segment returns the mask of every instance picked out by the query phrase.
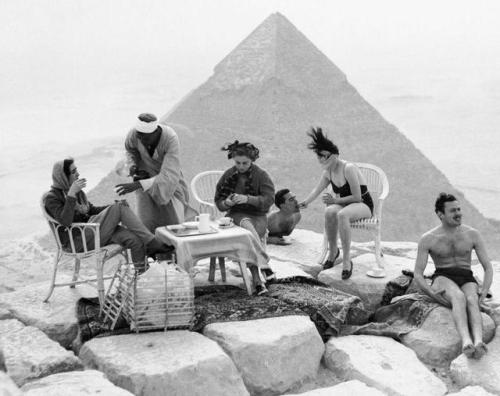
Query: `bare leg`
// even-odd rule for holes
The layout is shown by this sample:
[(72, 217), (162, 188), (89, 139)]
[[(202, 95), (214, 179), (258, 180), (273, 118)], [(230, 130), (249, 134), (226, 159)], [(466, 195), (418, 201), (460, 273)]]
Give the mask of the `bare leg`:
[(353, 203), (344, 207), (339, 211), (338, 216), (339, 231), (342, 245), (343, 258), (343, 270), (351, 270), (350, 248), (351, 242), (351, 232), (350, 223), (359, 219), (370, 217), (371, 213), (367, 205), (363, 203)]
[(457, 331), (462, 341), (462, 350), (467, 357), (471, 357), (474, 352), (473, 343), (469, 332), (467, 314), (467, 307), (466, 296), (458, 286), (454, 282), (447, 278), (442, 276), (439, 276), (435, 278), (432, 288), (437, 291), (445, 290), (444, 297), (452, 304), (452, 313)]
[(328, 241), (329, 251), (328, 260), (334, 261), (337, 254), (338, 248), (337, 244), (338, 226), (338, 212), (344, 207), (338, 205), (333, 204), (326, 207), (325, 214), (325, 230)]
[(480, 359), (486, 352), (486, 346), (483, 341), (482, 336), (483, 329), (482, 326), (482, 318), (479, 306), (477, 284), (473, 282), (470, 282), (463, 285), (461, 288), (466, 297), (467, 312), (471, 331), (475, 349), (474, 357)]

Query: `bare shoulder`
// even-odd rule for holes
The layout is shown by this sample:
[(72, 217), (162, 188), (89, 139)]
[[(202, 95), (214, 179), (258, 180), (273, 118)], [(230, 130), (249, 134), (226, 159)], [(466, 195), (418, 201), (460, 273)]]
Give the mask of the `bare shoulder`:
[(462, 225), (462, 229), (464, 234), (465, 234), (474, 241), (476, 241), (481, 238), (481, 236), (480, 232), (476, 229), (470, 226), (466, 225)]
[(430, 246), (438, 240), (442, 233), (441, 231), (441, 227), (438, 226), (424, 233), (420, 239), (418, 245), (421, 246), (425, 246), (429, 247)]

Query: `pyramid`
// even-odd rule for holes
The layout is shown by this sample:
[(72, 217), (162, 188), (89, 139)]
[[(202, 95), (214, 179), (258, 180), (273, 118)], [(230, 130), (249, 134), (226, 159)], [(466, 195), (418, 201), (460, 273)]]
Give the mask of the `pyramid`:
[[(262, 23), (214, 68), (214, 73), (206, 82), (191, 92), (161, 119), (176, 128), (181, 142), (182, 164), (186, 176), (189, 180), (198, 172), (211, 169), (225, 169), (231, 165), (220, 148), (224, 143), (235, 139), (254, 142), (262, 151), (258, 164), (269, 172), (277, 189), (287, 187), (295, 192), (299, 200), (306, 196), (318, 180), (321, 170), (313, 153), (306, 149), (308, 139), (305, 133), (311, 126), (320, 126), (339, 147), (341, 157), (350, 161), (372, 163), (382, 168), (387, 174), (390, 185), (390, 194), (384, 205), (382, 239), (387, 240), (417, 240), (423, 232), (438, 224), (438, 220), (433, 211), (434, 200), (440, 191), (455, 193), (462, 202), (465, 222), (483, 231), (492, 231), (492, 225), (449, 182), (443, 173), (432, 164), (396, 127), (385, 120), (356, 90), (348, 81), (346, 75), (280, 13), (271, 15)], [(323, 231), (323, 206), (319, 197), (303, 215), (300, 227)]]

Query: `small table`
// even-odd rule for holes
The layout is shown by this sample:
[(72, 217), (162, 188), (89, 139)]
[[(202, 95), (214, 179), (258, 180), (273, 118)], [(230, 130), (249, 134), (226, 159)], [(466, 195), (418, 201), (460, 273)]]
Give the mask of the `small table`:
[(246, 289), (250, 296), (252, 293), (252, 283), (246, 270), (246, 264), (258, 265), (258, 267), (265, 266), (269, 259), (261, 244), (254, 236), (251, 232), (238, 226), (222, 229), (215, 223), (211, 223), (212, 227), (218, 230), (218, 232), (210, 234), (183, 236), (178, 236), (173, 233), (166, 227), (158, 227), (155, 232), (156, 237), (161, 241), (175, 247), (176, 251), (177, 263), (183, 267), (189, 272), (199, 259), (216, 256), (222, 256), (227, 257), (239, 263)]

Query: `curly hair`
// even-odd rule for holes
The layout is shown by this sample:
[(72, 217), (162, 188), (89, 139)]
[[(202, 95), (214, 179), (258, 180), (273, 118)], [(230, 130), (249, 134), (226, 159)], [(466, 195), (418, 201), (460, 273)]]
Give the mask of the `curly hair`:
[(437, 213), (439, 212), (444, 213), (445, 211), (444, 207), (446, 202), (452, 202), (457, 201), (457, 199), (454, 195), (442, 192), (441, 192), (437, 198), (435, 202), (435, 212)]
[(240, 143), (237, 139), (232, 143), (228, 143), (221, 148), (222, 151), (228, 151), (227, 158), (231, 159), (236, 156), (247, 156), (250, 160), (255, 161), (259, 156), (259, 149), (252, 144), (247, 142)]
[(339, 150), (337, 146), (323, 133), (322, 128), (318, 127), (312, 127), (308, 133), (307, 131), (307, 135), (312, 138), (312, 142), (311, 142), (306, 146), (317, 154), (318, 154), (322, 151), (328, 151), (333, 154), (339, 154)]

